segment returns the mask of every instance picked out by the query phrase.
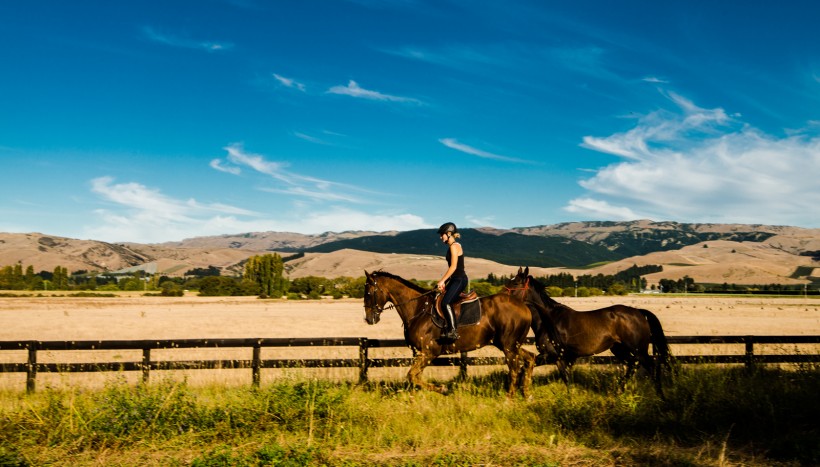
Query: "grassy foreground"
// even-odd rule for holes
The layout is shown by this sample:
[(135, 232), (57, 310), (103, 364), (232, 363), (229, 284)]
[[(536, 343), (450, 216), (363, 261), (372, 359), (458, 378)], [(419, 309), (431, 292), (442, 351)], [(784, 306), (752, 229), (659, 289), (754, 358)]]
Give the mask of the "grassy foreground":
[(750, 373), (741, 368), (689, 367), (681, 369), (673, 384), (666, 384), (667, 403), (658, 398), (644, 377), (621, 393), (614, 372), (601, 369), (575, 368), (575, 385), (571, 391), (550, 376), (536, 377), (534, 401), (504, 399), (505, 378), (501, 373), (449, 382), (450, 395), (408, 390), (403, 383), (376, 383), (364, 386), (315, 380), (289, 380), (258, 388), (190, 387), (186, 382), (166, 380), (145, 386), (128, 385), (114, 378), (103, 390), (44, 390), (29, 396), (16, 392), (0, 392), (0, 466), (48, 465), (199, 466), (400, 465), (404, 466), (521, 465), (536, 466), (597, 465), (820, 465), (820, 369), (812, 366), (795, 370), (763, 369)]

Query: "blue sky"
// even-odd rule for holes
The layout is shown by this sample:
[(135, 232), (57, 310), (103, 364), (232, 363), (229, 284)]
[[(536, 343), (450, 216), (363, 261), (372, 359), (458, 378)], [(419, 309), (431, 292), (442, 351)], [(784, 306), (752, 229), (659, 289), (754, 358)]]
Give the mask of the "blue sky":
[(632, 220), (820, 226), (820, 3), (753, 1), (509, 1), (497, 2), (397, 0), (305, 1), (220, 0), (141, 2), (0, 1), (0, 232), (29, 232), (108, 241), (164, 242), (199, 236), (262, 231), (316, 232), (352, 230), (411, 230), (453, 221), (461, 227), (521, 227), (581, 220)]

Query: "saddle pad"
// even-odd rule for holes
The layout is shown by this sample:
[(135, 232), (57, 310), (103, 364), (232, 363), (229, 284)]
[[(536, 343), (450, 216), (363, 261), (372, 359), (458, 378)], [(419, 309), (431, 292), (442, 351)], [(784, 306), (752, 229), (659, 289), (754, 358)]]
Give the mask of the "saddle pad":
[(479, 324), (481, 316), (481, 312), (480, 299), (477, 298), (472, 300), (463, 302), (460, 305), (460, 313), (458, 319), (457, 327)]

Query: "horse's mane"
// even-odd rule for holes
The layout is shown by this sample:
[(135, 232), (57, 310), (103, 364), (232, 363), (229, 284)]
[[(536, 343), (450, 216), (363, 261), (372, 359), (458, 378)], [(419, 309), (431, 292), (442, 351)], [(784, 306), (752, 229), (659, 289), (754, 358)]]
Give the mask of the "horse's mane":
[(551, 298), (546, 291), (546, 286), (531, 275), (528, 278), (533, 287), (538, 293), (544, 304), (554, 307), (561, 306), (558, 302)]
[(420, 293), (425, 293), (430, 291), (408, 280), (396, 275), (387, 272), (385, 271), (379, 270), (372, 273), (375, 276), (389, 278), (395, 280), (412, 289)]
[(538, 312), (541, 317), (541, 324), (546, 330), (551, 344), (558, 354), (560, 358), (564, 351), (564, 346), (553, 321), (550, 316), (550, 311), (547, 307), (554, 309), (558, 307), (563, 307), (563, 305), (552, 299), (546, 292), (546, 286), (530, 275), (528, 278), (529, 282), (537, 292), (542, 301), (545, 306), (535, 303), (533, 304), (538, 310)]

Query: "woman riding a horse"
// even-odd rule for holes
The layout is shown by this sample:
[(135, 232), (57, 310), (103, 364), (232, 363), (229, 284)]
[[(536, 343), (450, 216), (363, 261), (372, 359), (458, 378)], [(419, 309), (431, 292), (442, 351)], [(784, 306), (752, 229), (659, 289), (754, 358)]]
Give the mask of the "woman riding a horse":
[(446, 341), (455, 341), (459, 337), (452, 304), (459, 299), (459, 295), (469, 284), (464, 265), (464, 254), (462, 246), (458, 241), (460, 235), (455, 224), (448, 221), (437, 230), (443, 244), (449, 245), (446, 255), (446, 260), (449, 267), (437, 284), (437, 288), (444, 294), (441, 304), (446, 323), (446, 326), (441, 338)]

